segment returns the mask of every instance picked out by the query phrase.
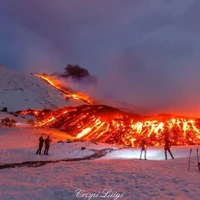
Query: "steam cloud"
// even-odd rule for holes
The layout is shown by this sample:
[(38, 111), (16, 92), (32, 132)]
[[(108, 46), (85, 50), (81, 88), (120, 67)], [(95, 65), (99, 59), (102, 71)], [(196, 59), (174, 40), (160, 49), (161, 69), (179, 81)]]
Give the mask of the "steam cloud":
[[(200, 92), (199, 88), (200, 82), (200, 25), (197, 19), (200, 18), (200, 0), (154, 0), (150, 1), (140, 0), (129, 1), (107, 0), (96, 1), (90, 0), (59, 0), (55, 1), (43, 0), (28, 1), (26, 0), (1, 0), (0, 5), (0, 22), (4, 25), (0, 27), (0, 38), (1, 42), (0, 57), (0, 63), (8, 67), (18, 69), (30, 71), (45, 72), (50, 73), (54, 71), (60, 71), (66, 63), (72, 63), (87, 68), (90, 73), (98, 76), (99, 80), (95, 87), (96, 94), (94, 94), (127, 102), (139, 106), (159, 112), (180, 112), (184, 114), (196, 114), (200, 115), (200, 109), (199, 105), (200, 97)], [(89, 76), (79, 80), (82, 82), (94, 76)]]

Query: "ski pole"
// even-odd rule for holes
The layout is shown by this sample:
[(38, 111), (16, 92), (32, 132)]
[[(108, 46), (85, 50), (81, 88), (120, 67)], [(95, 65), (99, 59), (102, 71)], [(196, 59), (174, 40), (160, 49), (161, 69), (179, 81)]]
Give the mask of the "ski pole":
[(198, 147), (197, 150), (197, 162), (199, 173), (200, 171), (200, 164), (198, 152)]
[(188, 172), (190, 169), (190, 162), (191, 156), (192, 148), (190, 148), (189, 160), (188, 167)]

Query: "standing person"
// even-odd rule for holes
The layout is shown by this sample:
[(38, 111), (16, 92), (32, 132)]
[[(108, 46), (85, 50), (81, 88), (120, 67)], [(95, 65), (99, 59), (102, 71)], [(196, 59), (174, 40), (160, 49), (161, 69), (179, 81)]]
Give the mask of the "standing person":
[(144, 156), (144, 159), (147, 160), (146, 157), (146, 142), (144, 138), (141, 142), (141, 148), (140, 161), (142, 158), (141, 159), (142, 155), (143, 150), (145, 154)]
[(36, 153), (37, 154), (41, 154), (42, 146), (43, 148), (44, 139), (43, 134), (42, 134), (39, 139), (39, 148)]
[(165, 159), (167, 159), (167, 151), (168, 151), (172, 158), (173, 160), (174, 158), (172, 154), (170, 149), (171, 147), (171, 143), (167, 136), (165, 138), (165, 142), (164, 140), (165, 144), (164, 148), (165, 154)]
[(49, 155), (48, 152), (50, 146), (50, 142), (52, 142), (51, 138), (50, 137), (49, 135), (45, 140), (45, 146), (44, 155)]

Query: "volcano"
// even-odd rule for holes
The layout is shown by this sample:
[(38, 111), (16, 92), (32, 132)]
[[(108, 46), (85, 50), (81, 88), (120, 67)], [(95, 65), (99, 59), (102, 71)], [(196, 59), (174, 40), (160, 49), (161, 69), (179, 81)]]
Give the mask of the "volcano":
[[(164, 138), (167, 136), (170, 138), (173, 145), (193, 145), (200, 144), (200, 119), (196, 118), (168, 115), (146, 116), (122, 111), (114, 106), (98, 105), (88, 95), (78, 92), (76, 92), (72, 89), (64, 87), (59, 81), (45, 74), (40, 75), (38, 74), (33, 75), (21, 74), (5, 68), (0, 68), (1, 82), (0, 94), (2, 106), (8, 106), (9, 110), (23, 110), (16, 113), (24, 115), (28, 114), (33, 115), (38, 119), (33, 124), (37, 127), (47, 127), (57, 129), (73, 136), (78, 140), (86, 140), (94, 142), (100, 142), (135, 147), (140, 146), (142, 139), (146, 139), (148, 146), (162, 146), (164, 142)], [(13, 94), (18, 101), (16, 105), (13, 101)], [(69, 103), (69, 100), (76, 101), (76, 104)]]

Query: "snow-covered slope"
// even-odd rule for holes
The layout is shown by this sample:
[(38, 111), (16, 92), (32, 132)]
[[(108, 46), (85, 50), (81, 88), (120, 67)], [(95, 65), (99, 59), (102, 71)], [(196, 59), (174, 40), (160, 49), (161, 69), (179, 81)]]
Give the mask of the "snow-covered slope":
[(84, 102), (77, 100), (72, 99), (66, 100), (62, 93), (58, 90), (50, 85), (45, 81), (35, 76), (30, 74), (26, 74), (18, 71), (8, 69), (4, 67), (0, 67), (0, 109), (7, 107), (9, 111), (15, 111), (27, 109), (54, 109), (61, 108), (67, 106), (76, 106), (84, 104)]
[[(4, 107), (8, 107), (8, 111), (15, 111), (29, 109), (57, 109), (68, 106), (77, 106), (85, 104), (85, 102), (78, 99), (71, 98), (66, 100), (62, 92), (53, 87), (45, 81), (31, 74), (27, 74), (19, 71), (13, 70), (8, 69), (0, 65), (0, 111)], [(119, 109), (123, 111), (128, 112), (140, 114), (144, 114), (150, 112), (147, 110), (127, 103), (103, 98), (99, 99), (95, 99), (95, 104), (101, 104), (111, 106)]]

